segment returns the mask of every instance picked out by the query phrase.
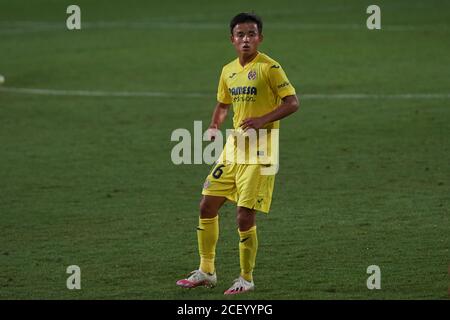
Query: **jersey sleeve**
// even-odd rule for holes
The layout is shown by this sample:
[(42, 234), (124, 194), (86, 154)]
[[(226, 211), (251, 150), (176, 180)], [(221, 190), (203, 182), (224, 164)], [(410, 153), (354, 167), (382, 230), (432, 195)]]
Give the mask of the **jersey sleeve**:
[(227, 85), (225, 81), (224, 75), (224, 71), (223, 68), (220, 76), (217, 93), (217, 101), (226, 104), (230, 104), (232, 103), (232, 99)]
[(274, 64), (269, 67), (268, 72), (269, 81), (271, 88), (275, 94), (282, 99), (283, 98), (290, 95), (295, 95), (296, 93), (295, 89), (290, 82), (281, 66), (278, 64)]

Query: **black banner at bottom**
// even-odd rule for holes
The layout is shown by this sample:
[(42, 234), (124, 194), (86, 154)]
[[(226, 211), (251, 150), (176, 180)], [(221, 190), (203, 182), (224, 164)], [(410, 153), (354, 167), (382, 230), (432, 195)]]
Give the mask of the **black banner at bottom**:
[(386, 317), (386, 307), (390, 309), (395, 308), (404, 316), (409, 314), (418, 316), (420, 312), (427, 314), (427, 310), (433, 310), (434, 314), (440, 308), (447, 310), (450, 305), (450, 300), (431, 301), (405, 300), (341, 300), (227, 300), (80, 300), (10, 300), (8, 301), (0, 301), (0, 307), (3, 313), (10, 311), (17, 317), (23, 312), (28, 314), (49, 316), (54, 315), (65, 318), (80, 318), (97, 313), (103, 317), (109, 314), (120, 319), (126, 319), (138, 314), (138, 318), (149, 319), (265, 319), (289, 319), (303, 318), (307, 315), (318, 316), (343, 316), (347, 318), (352, 316), (361, 317)]

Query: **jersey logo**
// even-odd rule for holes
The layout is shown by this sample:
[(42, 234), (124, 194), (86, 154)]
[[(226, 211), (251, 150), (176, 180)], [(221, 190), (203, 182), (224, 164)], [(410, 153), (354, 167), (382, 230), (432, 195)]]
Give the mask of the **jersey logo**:
[(232, 73), (229, 77), (230, 79), (234, 77), (237, 73)]
[(248, 79), (251, 80), (255, 80), (257, 77), (256, 71), (252, 70), (250, 71), (249, 71), (248, 75)]
[(255, 87), (248, 86), (245, 86), (241, 87), (235, 87), (229, 88), (229, 91), (232, 96), (241, 95), (257, 95), (257, 88)]
[(277, 88), (281, 89), (282, 88), (290, 85), (290, 83), (288, 82), (283, 82), (283, 83), (277, 86)]
[(279, 64), (278, 66), (276, 65), (272, 65), (271, 68), (275, 68), (276, 69), (280, 68)]

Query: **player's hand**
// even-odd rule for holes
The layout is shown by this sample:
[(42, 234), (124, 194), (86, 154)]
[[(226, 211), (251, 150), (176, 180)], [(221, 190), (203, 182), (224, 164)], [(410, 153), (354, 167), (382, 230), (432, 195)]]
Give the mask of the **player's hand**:
[(207, 130), (207, 132), (209, 140), (214, 141), (218, 133), (218, 129), (217, 125), (211, 125)]
[(257, 130), (261, 128), (265, 125), (264, 121), (259, 117), (255, 117), (253, 118), (247, 118), (242, 121), (240, 125), (241, 128), (245, 131), (246, 131), (251, 128)]

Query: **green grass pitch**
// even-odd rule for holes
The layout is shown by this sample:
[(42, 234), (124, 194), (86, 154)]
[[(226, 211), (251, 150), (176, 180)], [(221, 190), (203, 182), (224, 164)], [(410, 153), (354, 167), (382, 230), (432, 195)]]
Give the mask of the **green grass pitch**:
[[(196, 232), (201, 186), (210, 168), (207, 164), (174, 166), (170, 160), (172, 130), (179, 128), (193, 129), (193, 121), (200, 120), (207, 127), (215, 101), (215, 92), (221, 66), (236, 57), (229, 40), (228, 20), (237, 12), (254, 10), (263, 17), (265, 38), (259, 50), (280, 61), (301, 98), (301, 110), (281, 123), (280, 165), (270, 215), (258, 215), (259, 248), (255, 273), (256, 290), (239, 299), (448, 299), (450, 231), (450, 4), (446, 1), (376, 1), (381, 9), (381, 30), (366, 29), (367, 8), (373, 1), (174, 1), (75, 1), (81, 8), (81, 30), (66, 30), (66, 9), (73, 1), (0, 1), (0, 72), (6, 79), (0, 90), (0, 299), (224, 299), (223, 293), (239, 273), (238, 242), (233, 204), (226, 204), (221, 213), (217, 258), (218, 286), (214, 289), (182, 290), (174, 282), (198, 266)], [(67, 267), (74, 264), (81, 267), (81, 290), (66, 289)], [(366, 285), (368, 265), (378, 265), (381, 270), (381, 290), (369, 290)], [(166, 93), (162, 96), (144, 96), (148, 93)], [(28, 89), (51, 90), (34, 92)]]

